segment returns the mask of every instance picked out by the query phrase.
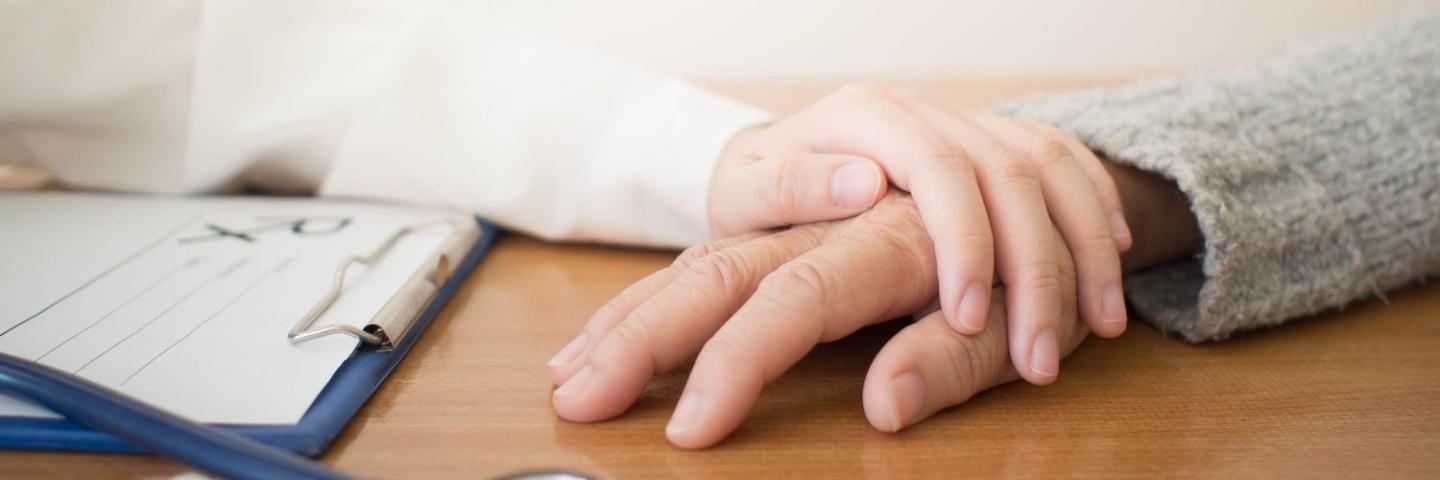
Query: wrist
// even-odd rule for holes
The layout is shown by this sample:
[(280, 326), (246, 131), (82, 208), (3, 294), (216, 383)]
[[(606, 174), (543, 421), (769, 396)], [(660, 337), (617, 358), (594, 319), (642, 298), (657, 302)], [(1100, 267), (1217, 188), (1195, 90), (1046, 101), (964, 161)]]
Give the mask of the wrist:
[(1134, 241), (1131, 249), (1122, 255), (1123, 268), (1127, 272), (1138, 270), (1155, 265), (1189, 257), (1203, 246), (1203, 238), (1187, 197), (1171, 179), (1154, 173), (1115, 163), (1102, 158), (1102, 163), (1116, 184)]

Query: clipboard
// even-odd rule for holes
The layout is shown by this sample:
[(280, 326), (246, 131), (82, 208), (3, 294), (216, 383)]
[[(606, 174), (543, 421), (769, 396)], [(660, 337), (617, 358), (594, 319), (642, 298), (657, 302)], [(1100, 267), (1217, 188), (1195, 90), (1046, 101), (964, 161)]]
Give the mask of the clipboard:
[[(437, 262), (416, 272), (407, 282), (402, 294), (392, 298), (368, 325), (362, 328), (336, 325), (311, 325), (335, 299), (344, 281), (344, 271), (353, 263), (363, 263), (383, 257), (391, 244), (407, 232), (399, 232), (370, 255), (354, 257), (339, 266), (331, 293), (289, 332), (292, 342), (336, 334), (354, 335), (364, 343), (335, 372), (298, 423), (291, 425), (214, 425), (275, 447), (311, 457), (321, 454), (399, 363), (488, 251), (500, 233), (497, 227), (479, 218), (473, 218), (478, 235), (456, 241), (470, 245), (449, 245), (442, 251), (465, 252), (458, 262), (442, 254)], [(142, 453), (133, 447), (109, 435), (91, 430), (79, 424), (63, 419), (0, 417), (0, 449), (25, 449), (125, 453)]]

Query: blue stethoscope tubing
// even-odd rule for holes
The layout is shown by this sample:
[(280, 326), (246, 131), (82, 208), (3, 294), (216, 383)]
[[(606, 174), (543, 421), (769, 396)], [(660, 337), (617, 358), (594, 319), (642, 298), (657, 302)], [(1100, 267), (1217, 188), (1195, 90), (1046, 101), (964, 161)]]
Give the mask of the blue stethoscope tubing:
[(313, 479), (348, 479), (346, 475), (294, 454), (274, 448), (235, 433), (199, 424), (135, 400), (121, 393), (71, 374), (22, 358), (0, 352), (0, 393), (33, 402), (94, 430), (109, 434), (139, 449), (170, 458), (210, 474), (233, 479), (272, 479), (276, 478)]

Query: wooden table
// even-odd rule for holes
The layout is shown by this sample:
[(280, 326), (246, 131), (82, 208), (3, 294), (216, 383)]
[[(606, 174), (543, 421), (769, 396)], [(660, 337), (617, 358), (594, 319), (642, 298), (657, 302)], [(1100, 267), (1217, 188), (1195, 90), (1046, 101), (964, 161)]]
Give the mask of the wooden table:
[[(550, 407), (545, 361), (575, 334), (591, 312), (625, 285), (666, 264), (674, 253), (549, 244), (512, 235), (502, 239), (471, 280), (321, 460), (345, 472), (374, 477), (484, 477), (542, 468), (563, 468), (602, 477), (959, 477), (973, 474), (1027, 476), (1373, 476), (1440, 477), (1440, 286), (1419, 287), (1391, 294), (1388, 302), (1366, 301), (1339, 312), (1213, 345), (1189, 346), (1137, 323), (1120, 340), (1089, 340), (1067, 359), (1060, 382), (1045, 388), (1016, 383), (997, 388), (895, 436), (874, 431), (864, 420), (859, 396), (868, 361), (896, 326), (882, 325), (820, 348), (770, 387), (740, 431), (719, 447), (696, 453), (668, 446), (662, 432), (684, 380), (680, 374), (658, 379), (629, 413), (605, 424), (583, 425), (557, 420)], [(183, 472), (185, 468), (154, 457), (4, 451), (0, 456), (0, 477), (153, 477)], [(903, 82), (951, 104), (980, 105), (1037, 89), (1061, 89), (1116, 80), (1092, 79), (1067, 82), (967, 81)], [(784, 111), (806, 104), (836, 85), (819, 82), (767, 86), (711, 85), (734, 96)]]

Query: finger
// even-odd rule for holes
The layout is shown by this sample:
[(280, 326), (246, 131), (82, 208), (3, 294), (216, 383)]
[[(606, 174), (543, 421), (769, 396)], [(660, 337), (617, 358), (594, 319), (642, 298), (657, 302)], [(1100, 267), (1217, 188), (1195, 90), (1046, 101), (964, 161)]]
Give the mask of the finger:
[(695, 246), (683, 251), (670, 266), (649, 275), (626, 288), (600, 308), (587, 322), (581, 332), (563, 347), (547, 364), (554, 385), (563, 384), (579, 367), (578, 360), (588, 354), (594, 344), (635, 309), (671, 283), (692, 265), (709, 255), (764, 235), (760, 233), (752, 233)]
[[(813, 109), (798, 114), (767, 132), (769, 141), (776, 149), (793, 148), (852, 153), (873, 159), (882, 165), (889, 180), (897, 186), (912, 193), (936, 248), (940, 299), (947, 318), (961, 331), (974, 333), (983, 327), (995, 268), (991, 226), (971, 161), (965, 150), (952, 142), (941, 132), (903, 107), (886, 93), (874, 87), (850, 86), (825, 99)], [(786, 140), (804, 137), (806, 141), (791, 146)]]
[[(923, 420), (944, 409), (964, 403), (978, 393), (1018, 379), (1019, 375), (1009, 360), (1004, 305), (995, 304), (989, 311), (989, 325), (981, 334), (973, 336), (961, 335), (948, 326), (941, 315), (931, 314), (908, 326), (891, 338), (876, 356), (866, 376), (862, 397), (865, 416), (874, 429), (893, 433)], [(1072, 352), (1086, 336), (1085, 326), (1075, 321), (1065, 321), (1059, 329), (1063, 355)]]
[(1061, 309), (1062, 279), (1054, 250), (1059, 246), (1043, 195), (1038, 171), (1030, 162), (966, 117), (924, 105), (913, 105), (916, 111), (949, 133), (955, 143), (966, 146), (974, 162), (990, 220), (995, 229), (997, 266), (1007, 289), (1007, 306), (1012, 358), (1021, 375), (1029, 382), (1042, 385), (1053, 382), (1058, 374), (1059, 361), (1057, 333)]
[(1024, 128), (1030, 129), (1032, 132), (1056, 139), (1066, 145), (1089, 179), (1105, 210), (1120, 252), (1127, 252), (1133, 245), (1133, 237), (1125, 217), (1123, 205), (1117, 186), (1113, 178), (1107, 171), (1097, 155), (1073, 136), (1053, 127), (1022, 119), (1015, 119)]
[[(671, 443), (684, 448), (704, 448), (720, 441), (741, 423), (765, 384), (777, 378), (817, 344), (841, 338), (866, 325), (911, 311), (932, 300), (935, 286), (933, 274), (921, 275), (934, 261), (928, 253), (932, 247), (922, 240), (901, 250), (918, 253), (906, 260), (896, 261), (895, 250), (883, 246), (893, 242), (861, 235), (833, 240), (783, 266), (765, 279), (753, 297), (705, 344), (692, 369), (683, 395), (665, 431)], [(887, 286), (882, 290), (874, 288), (878, 284)]]
[(688, 361), (755, 290), (762, 278), (786, 262), (819, 244), (825, 228), (801, 227), (757, 238), (705, 256), (697, 260), (669, 284), (626, 315), (623, 320), (600, 338), (589, 355), (577, 362), (578, 370), (553, 393), (553, 405), (562, 418), (584, 422), (604, 420), (623, 413), (637, 398), (654, 375), (673, 369)]
[(869, 209), (883, 196), (888, 184), (881, 166), (864, 157), (839, 154), (790, 154), (750, 161), (719, 172), (712, 185), (710, 212), (713, 233), (719, 237), (789, 225), (809, 223), (850, 217)]
[(1039, 173), (1043, 198), (1075, 260), (1079, 277), (1078, 286), (1082, 317), (1094, 332), (1103, 337), (1112, 338), (1124, 332), (1126, 318), (1121, 283), (1122, 269), (1113, 230), (1100, 200), (1085, 173), (1067, 145), (1063, 142), (1022, 127), (1018, 123), (993, 117), (974, 117), (981, 126), (1005, 144), (1029, 157)]

